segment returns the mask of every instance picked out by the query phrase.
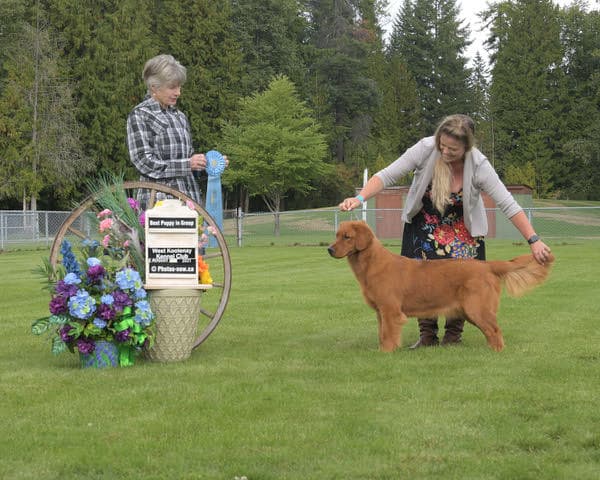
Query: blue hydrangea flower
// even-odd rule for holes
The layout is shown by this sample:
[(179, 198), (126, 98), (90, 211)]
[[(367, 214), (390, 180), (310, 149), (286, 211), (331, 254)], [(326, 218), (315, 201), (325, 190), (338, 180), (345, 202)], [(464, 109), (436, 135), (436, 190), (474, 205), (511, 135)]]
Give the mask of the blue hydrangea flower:
[(134, 319), (134, 321), (144, 326), (149, 325), (154, 317), (154, 315), (151, 310), (150, 305), (146, 300), (141, 300), (135, 303), (136, 313)]
[(76, 285), (81, 283), (81, 280), (77, 274), (73, 273), (68, 273), (64, 278), (63, 280), (65, 284), (70, 285)]
[(140, 275), (137, 271), (130, 268), (126, 268), (116, 273), (116, 282), (120, 289), (125, 290), (137, 290), (143, 287), (142, 281)]
[(103, 329), (107, 326), (107, 322), (104, 320), (100, 318), (96, 317), (93, 322), (94, 325), (101, 329)]
[(93, 239), (89, 239), (87, 238), (82, 241), (82, 246), (84, 247), (95, 248), (99, 247), (100, 243), (97, 240)]
[(111, 305), (114, 303), (114, 297), (110, 294), (103, 294), (101, 298), (101, 302), (102, 304)]
[(78, 290), (76, 295), (70, 298), (68, 304), (70, 314), (75, 317), (81, 319), (88, 319), (96, 312), (96, 302), (94, 298), (90, 296), (88, 292), (82, 289)]
[(90, 267), (101, 265), (101, 261), (98, 258), (94, 257), (89, 257), (87, 260), (87, 265)]
[(135, 290), (134, 295), (135, 299), (139, 300), (143, 299), (147, 297), (147, 292), (142, 288)]

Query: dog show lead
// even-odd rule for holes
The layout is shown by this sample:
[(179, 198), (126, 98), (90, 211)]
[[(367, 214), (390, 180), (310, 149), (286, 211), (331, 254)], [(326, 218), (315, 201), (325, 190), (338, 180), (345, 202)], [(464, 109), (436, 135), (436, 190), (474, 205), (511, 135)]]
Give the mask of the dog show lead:
[[(538, 236), (523, 210), (503, 183), (485, 155), (475, 147), (473, 120), (466, 115), (456, 114), (446, 117), (439, 125), (434, 136), (423, 138), (388, 166), (373, 175), (357, 196), (344, 199), (338, 207), (343, 211), (351, 211), (410, 173), (414, 174), (402, 211), (402, 219), (404, 223), (401, 253), (405, 257), (430, 260), (453, 258), (469, 258), (485, 260), (485, 247), (484, 238), (488, 231), (487, 217), (481, 192), (488, 194), (529, 244), (532, 255), (539, 264), (543, 265), (551, 258), (550, 249)], [(418, 318), (420, 338), (411, 348), (438, 345), (438, 318)], [(465, 321), (463, 317), (450, 317), (446, 318), (445, 331), (441, 345), (460, 344)]]

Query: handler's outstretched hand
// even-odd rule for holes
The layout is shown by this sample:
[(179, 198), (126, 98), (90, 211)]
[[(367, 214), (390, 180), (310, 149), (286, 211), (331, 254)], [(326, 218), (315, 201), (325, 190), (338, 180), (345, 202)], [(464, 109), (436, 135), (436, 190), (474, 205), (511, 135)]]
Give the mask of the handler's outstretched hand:
[(340, 211), (349, 211), (353, 210), (361, 205), (361, 203), (359, 199), (355, 197), (349, 197), (345, 199), (339, 204)]
[(545, 243), (539, 240), (531, 245), (531, 250), (533, 255), (537, 262), (543, 265), (550, 259), (551, 249)]

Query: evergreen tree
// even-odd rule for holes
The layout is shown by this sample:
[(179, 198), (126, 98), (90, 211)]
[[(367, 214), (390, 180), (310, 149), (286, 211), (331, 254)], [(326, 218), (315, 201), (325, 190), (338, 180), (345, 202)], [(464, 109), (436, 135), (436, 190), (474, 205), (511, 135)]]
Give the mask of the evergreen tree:
[(314, 189), (313, 185), (316, 180), (327, 173), (329, 168), (324, 160), (327, 150), (325, 139), (307, 106), (299, 99), (294, 86), (286, 77), (278, 77), (273, 80), (266, 91), (242, 99), (238, 122), (228, 124), (224, 127), (222, 149), (230, 154), (231, 164), (224, 176), (224, 182), (231, 184), (240, 184), (247, 188), (250, 196), (261, 196), (270, 212), (276, 213), (275, 234), (279, 234), (279, 215), (284, 197), (293, 192), (305, 194)]
[(12, 41), (6, 44), (4, 52), (4, 87), (0, 94), (0, 130), (3, 134), (0, 141), (0, 167), (4, 173), (0, 188), (0, 197), (21, 198), (24, 209), (36, 210), (39, 196), (44, 189), (59, 197), (72, 193), (74, 180), (80, 175), (90, 170), (93, 165), (81, 161), (81, 151), (79, 139), (79, 129), (73, 114), (73, 97), (69, 82), (63, 75), (60, 62), (57, 35), (49, 26), (41, 2), (36, 1), (27, 9), (22, 9), (12, 25)]
[(476, 130), (475, 135), (479, 149), (484, 153), (488, 155), (491, 162), (495, 164), (493, 145), (494, 140), (493, 137), (492, 120), (489, 109), (489, 89), (488, 70), (484, 61), (479, 52), (477, 52), (473, 64), (473, 69), (470, 78), (469, 85), (469, 89), (471, 93), (470, 106), (470, 113), (476, 125)]
[(470, 73), (463, 53), (468, 44), (468, 28), (462, 27), (455, 0), (405, 0), (394, 22), (389, 51), (391, 56), (399, 56), (404, 59), (409, 70), (416, 82), (421, 104), (421, 109), (424, 120), (424, 131), (432, 132), (443, 117), (453, 113), (469, 113), (469, 100), (468, 79)]
[(499, 5), (492, 27), (495, 52), (492, 72), (493, 79), (490, 91), (491, 114), (494, 120), (494, 139), (496, 166), (502, 173), (509, 165), (526, 167), (532, 161), (536, 171), (535, 194), (546, 195), (552, 187), (551, 179), (558, 175), (558, 164), (556, 160), (560, 150), (562, 128), (561, 111), (565, 105), (566, 95), (562, 73), (559, 67), (562, 59), (558, 10), (550, 0), (519, 0), (512, 2), (504, 2)]
[(126, 145), (126, 119), (129, 112), (141, 98), (145, 90), (140, 76), (145, 61), (156, 53), (155, 38), (152, 34), (154, 0), (49, 0), (52, 24), (63, 33), (65, 40), (65, 56), (70, 66), (70, 77), (77, 79), (78, 119), (83, 127), (83, 139), (86, 157), (97, 164), (99, 170), (117, 173), (128, 170), (130, 177), (136, 178), (130, 163)]
[(567, 81), (569, 112), (564, 134), (565, 140), (562, 151), (564, 153), (562, 174), (555, 181), (557, 188), (568, 198), (600, 200), (600, 116), (600, 56), (598, 48), (600, 44), (600, 13), (596, 11), (588, 12), (577, 5), (564, 10), (562, 16), (563, 24), (561, 36), (565, 52), (563, 66)]
[(161, 20), (156, 26), (157, 34), (160, 39), (163, 52), (171, 54), (187, 68), (187, 79), (179, 103), (181, 108), (189, 118), (195, 148), (199, 151), (206, 151), (218, 144), (221, 135), (222, 121), (235, 118), (240, 86), (241, 56), (231, 26), (231, 10), (229, 2), (215, 2), (211, 0), (162, 0), (157, 14)]
[(416, 83), (402, 57), (398, 56), (391, 56), (386, 63), (386, 79), (383, 83), (383, 101), (377, 116), (376, 132), (382, 143), (381, 157), (372, 170), (378, 170), (394, 160), (417, 140), (423, 134), (423, 128), (419, 97), (418, 98)]
[(368, 59), (371, 52), (380, 45), (378, 25), (371, 22), (376, 13), (374, 0), (308, 0), (307, 4), (310, 15), (310, 44), (313, 49), (309, 82), (314, 86), (312, 97), (318, 120), (323, 124), (330, 141), (333, 157), (339, 162), (351, 164), (360, 160), (355, 146), (368, 138), (373, 119), (373, 115), (380, 103), (379, 91), (376, 83), (370, 75)]
[(305, 72), (303, 45), (306, 35), (307, 21), (300, 13), (297, 0), (232, 0), (232, 27), (242, 54), (241, 94), (245, 96), (265, 90), (272, 78), (277, 75), (285, 75), (297, 85), (303, 84)]

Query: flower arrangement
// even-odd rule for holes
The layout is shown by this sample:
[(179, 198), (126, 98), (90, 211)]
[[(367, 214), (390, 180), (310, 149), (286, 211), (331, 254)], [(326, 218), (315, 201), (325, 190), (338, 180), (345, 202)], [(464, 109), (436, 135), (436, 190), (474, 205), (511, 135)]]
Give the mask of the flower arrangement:
[[(146, 268), (145, 249), (145, 213), (135, 199), (128, 197), (124, 189), (119, 187), (119, 183), (106, 179), (90, 189), (94, 192), (96, 214), (92, 218), (96, 221), (97, 231), (93, 239), (87, 238), (76, 251), (68, 240), (64, 239), (60, 251), (63, 260), (57, 265), (51, 265), (47, 259), (42, 272), (48, 280), (50, 292), (49, 315), (35, 321), (32, 325), (32, 333), (39, 335), (46, 334), (51, 338), (51, 350), (55, 355), (64, 352), (79, 353), (85, 366), (84, 358), (90, 358), (93, 354), (104, 355), (105, 341), (117, 350), (118, 363), (122, 366), (132, 365), (137, 354), (153, 346), (156, 333), (156, 321), (143, 286)], [(201, 216), (198, 220), (198, 284), (213, 284), (209, 266), (202, 257), (210, 235), (216, 234), (213, 228), (205, 225)], [(195, 210), (195, 206), (189, 201), (187, 207)], [(160, 206), (163, 202), (159, 200), (154, 206)]]
[[(99, 341), (114, 342), (118, 351), (118, 363), (122, 366), (132, 365), (137, 354), (152, 345), (154, 336), (154, 319), (139, 270), (133, 266), (135, 254), (141, 252), (140, 239), (135, 228), (131, 227), (109, 209), (105, 209), (97, 214), (98, 228), (103, 242), (87, 239), (83, 241), (79, 260), (73, 251), (71, 243), (66, 239), (61, 243), (62, 266), (48, 273), (52, 283), (49, 307), (50, 315), (37, 320), (32, 324), (32, 333), (40, 335), (46, 333), (52, 337), (52, 353), (57, 354), (67, 351), (88, 355), (94, 352)], [(129, 208), (135, 213), (136, 222), (143, 221), (143, 215), (138, 215), (139, 208), (134, 199), (128, 199)]]

